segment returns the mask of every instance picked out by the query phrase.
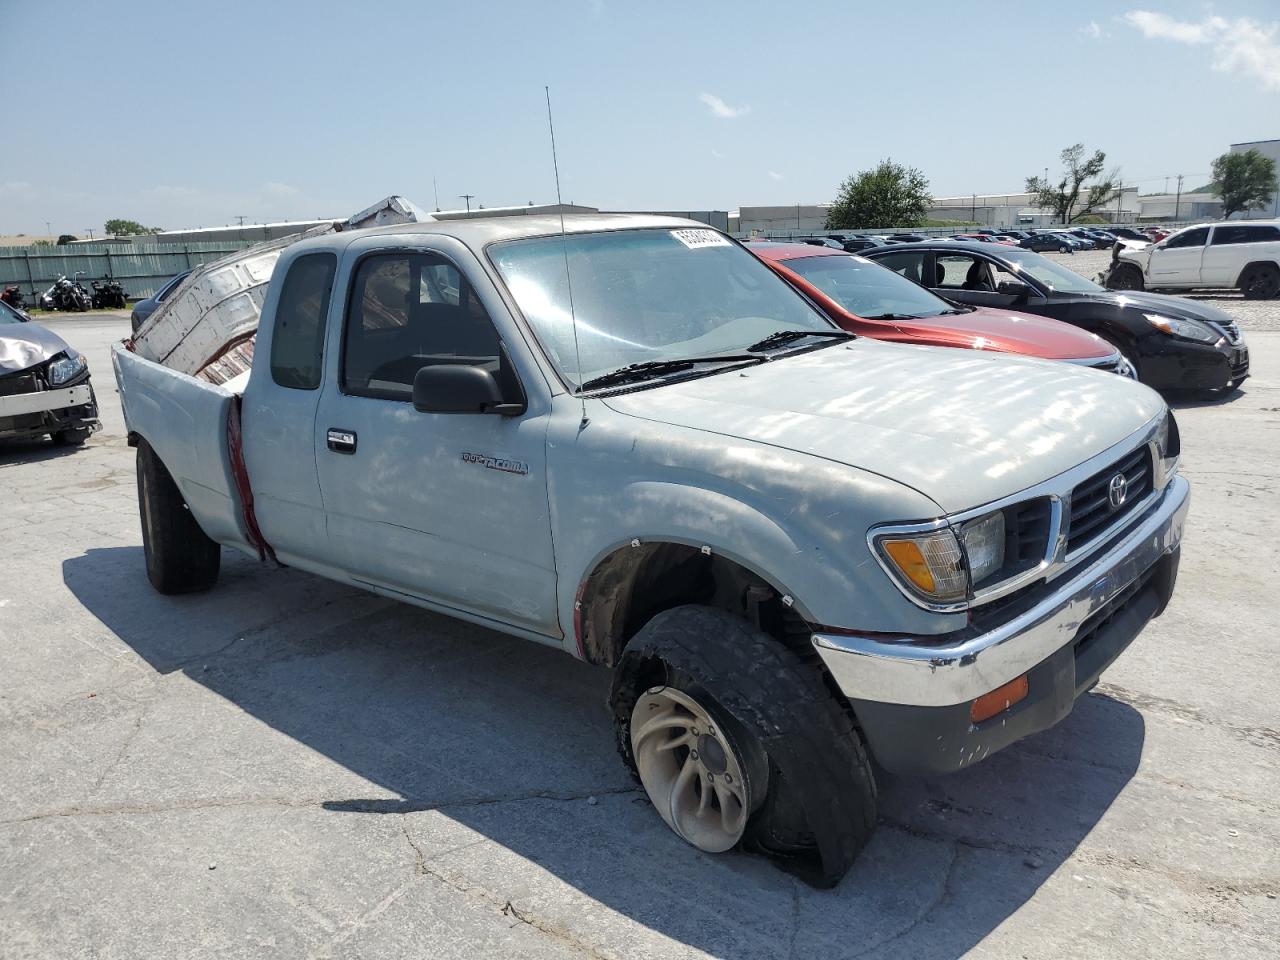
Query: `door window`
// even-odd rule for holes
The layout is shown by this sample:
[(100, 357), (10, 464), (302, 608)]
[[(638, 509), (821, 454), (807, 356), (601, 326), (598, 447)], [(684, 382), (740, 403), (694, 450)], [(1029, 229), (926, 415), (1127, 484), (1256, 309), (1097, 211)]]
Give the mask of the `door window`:
[(1207, 227), (1189, 230), (1169, 238), (1165, 245), (1164, 249), (1171, 249), (1201, 247), (1205, 245), (1209, 232)]
[(342, 388), (349, 394), (410, 402), (414, 377), (425, 366), (446, 363), (476, 365), (490, 370), (502, 382), (511, 375), (504, 368), (498, 334), (470, 284), (454, 265), (438, 255), (406, 253), (366, 257), (357, 268), (345, 323)]
[(961, 290), (994, 292), (995, 287), (986, 261), (970, 254), (947, 254), (936, 254), (936, 279), (934, 287)]
[(1262, 242), (1280, 240), (1280, 228), (1267, 225), (1231, 225), (1216, 227), (1213, 234), (1212, 245), (1223, 245)]
[(281, 386), (293, 389), (314, 390), (320, 386), (326, 321), (337, 258), (332, 253), (318, 253), (300, 256), (289, 268), (276, 310), (272, 339), (270, 363), (273, 381)]
[(923, 283), (923, 265), (926, 253), (922, 251), (904, 251), (888, 254), (875, 258), (875, 262), (917, 283)]

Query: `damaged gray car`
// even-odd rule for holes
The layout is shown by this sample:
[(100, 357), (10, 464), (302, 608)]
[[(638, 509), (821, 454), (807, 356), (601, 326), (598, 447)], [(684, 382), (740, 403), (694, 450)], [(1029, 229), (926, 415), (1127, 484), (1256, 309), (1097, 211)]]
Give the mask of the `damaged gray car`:
[(0, 440), (38, 437), (47, 434), (58, 445), (82, 445), (100, 426), (97, 406), (86, 359), (51, 330), (26, 320), (6, 304), (0, 302)]

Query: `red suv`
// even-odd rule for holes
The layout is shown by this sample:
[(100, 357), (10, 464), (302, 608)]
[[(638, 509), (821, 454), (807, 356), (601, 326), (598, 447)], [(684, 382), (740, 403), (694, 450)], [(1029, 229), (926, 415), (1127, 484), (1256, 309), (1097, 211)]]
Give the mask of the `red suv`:
[(898, 274), (867, 259), (840, 251), (796, 243), (746, 242), (745, 246), (803, 294), (809, 297), (842, 329), (876, 339), (925, 345), (981, 349), (1078, 363), (1132, 376), (1134, 372), (1111, 344), (1066, 323), (1004, 309), (965, 306), (947, 301)]

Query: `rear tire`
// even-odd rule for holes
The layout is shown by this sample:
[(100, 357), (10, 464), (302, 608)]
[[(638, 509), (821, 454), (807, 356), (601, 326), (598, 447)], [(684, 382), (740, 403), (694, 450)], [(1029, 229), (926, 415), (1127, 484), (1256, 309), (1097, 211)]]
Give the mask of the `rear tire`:
[(1280, 295), (1280, 268), (1273, 264), (1258, 264), (1248, 268), (1241, 277), (1239, 288), (1245, 299), (1273, 299)]
[(152, 586), (162, 594), (177, 594), (207, 590), (216, 582), (220, 564), (220, 547), (203, 532), (188, 508), (173, 478), (150, 446), (144, 441), (139, 441), (137, 452), (138, 497), (147, 574)]
[[(770, 857), (779, 867), (818, 887), (835, 886), (872, 835), (876, 817), (876, 784), (860, 734), (849, 711), (826, 686), (819, 670), (740, 618), (719, 609), (689, 605), (658, 613), (625, 647), (616, 669), (611, 698), (619, 750), (664, 819), (681, 838), (710, 853), (738, 845)], [(652, 762), (641, 758), (644, 769), (637, 769), (637, 753), (651, 750), (644, 741), (648, 734), (640, 722), (647, 708), (660, 709), (673, 700), (678, 704), (690, 701), (716, 723), (716, 744), (704, 744), (703, 754), (725, 752), (728, 764), (715, 763), (710, 772), (739, 769), (747, 782), (726, 809), (724, 820), (733, 824), (731, 832), (707, 835), (689, 827), (687, 802), (683, 831), (676, 800), (675, 768), (700, 759), (691, 750), (702, 741), (684, 736), (692, 726), (679, 727), (658, 749), (670, 750), (675, 766), (655, 777)], [(696, 765), (701, 777), (709, 769)]]

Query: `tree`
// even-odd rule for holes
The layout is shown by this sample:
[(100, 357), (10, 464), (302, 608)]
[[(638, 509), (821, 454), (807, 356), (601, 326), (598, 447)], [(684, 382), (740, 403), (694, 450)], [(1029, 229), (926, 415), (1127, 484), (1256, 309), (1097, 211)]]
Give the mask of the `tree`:
[(859, 172), (846, 178), (840, 185), (837, 196), (827, 212), (826, 229), (863, 229), (873, 227), (913, 227), (922, 224), (932, 201), (927, 180), (919, 169), (907, 167), (886, 158), (874, 169)]
[[(1034, 195), (1035, 205), (1053, 210), (1055, 219), (1060, 222), (1074, 222), (1115, 200), (1118, 194), (1119, 168), (1114, 167), (1104, 175), (1105, 153), (1099, 149), (1086, 159), (1084, 144), (1078, 143), (1064, 149), (1060, 155), (1064, 172), (1056, 185), (1045, 177), (1030, 177), (1026, 179), (1025, 190)], [(1085, 180), (1097, 178), (1090, 186), (1084, 187)], [(1081, 199), (1082, 188), (1088, 191), (1087, 199)]]
[(1241, 153), (1226, 153), (1215, 159), (1212, 165), (1213, 187), (1222, 200), (1224, 219), (1230, 217), (1232, 213), (1266, 207), (1277, 188), (1276, 162), (1253, 149)]
[(110, 236), (126, 236), (145, 235), (153, 232), (157, 232), (156, 228), (147, 228), (135, 221), (124, 219), (108, 219), (104, 225), (104, 232)]
[(63, 234), (58, 237), (57, 242), (57, 246), (65, 245), (78, 240), (78, 239), (75, 235), (67, 234)]

